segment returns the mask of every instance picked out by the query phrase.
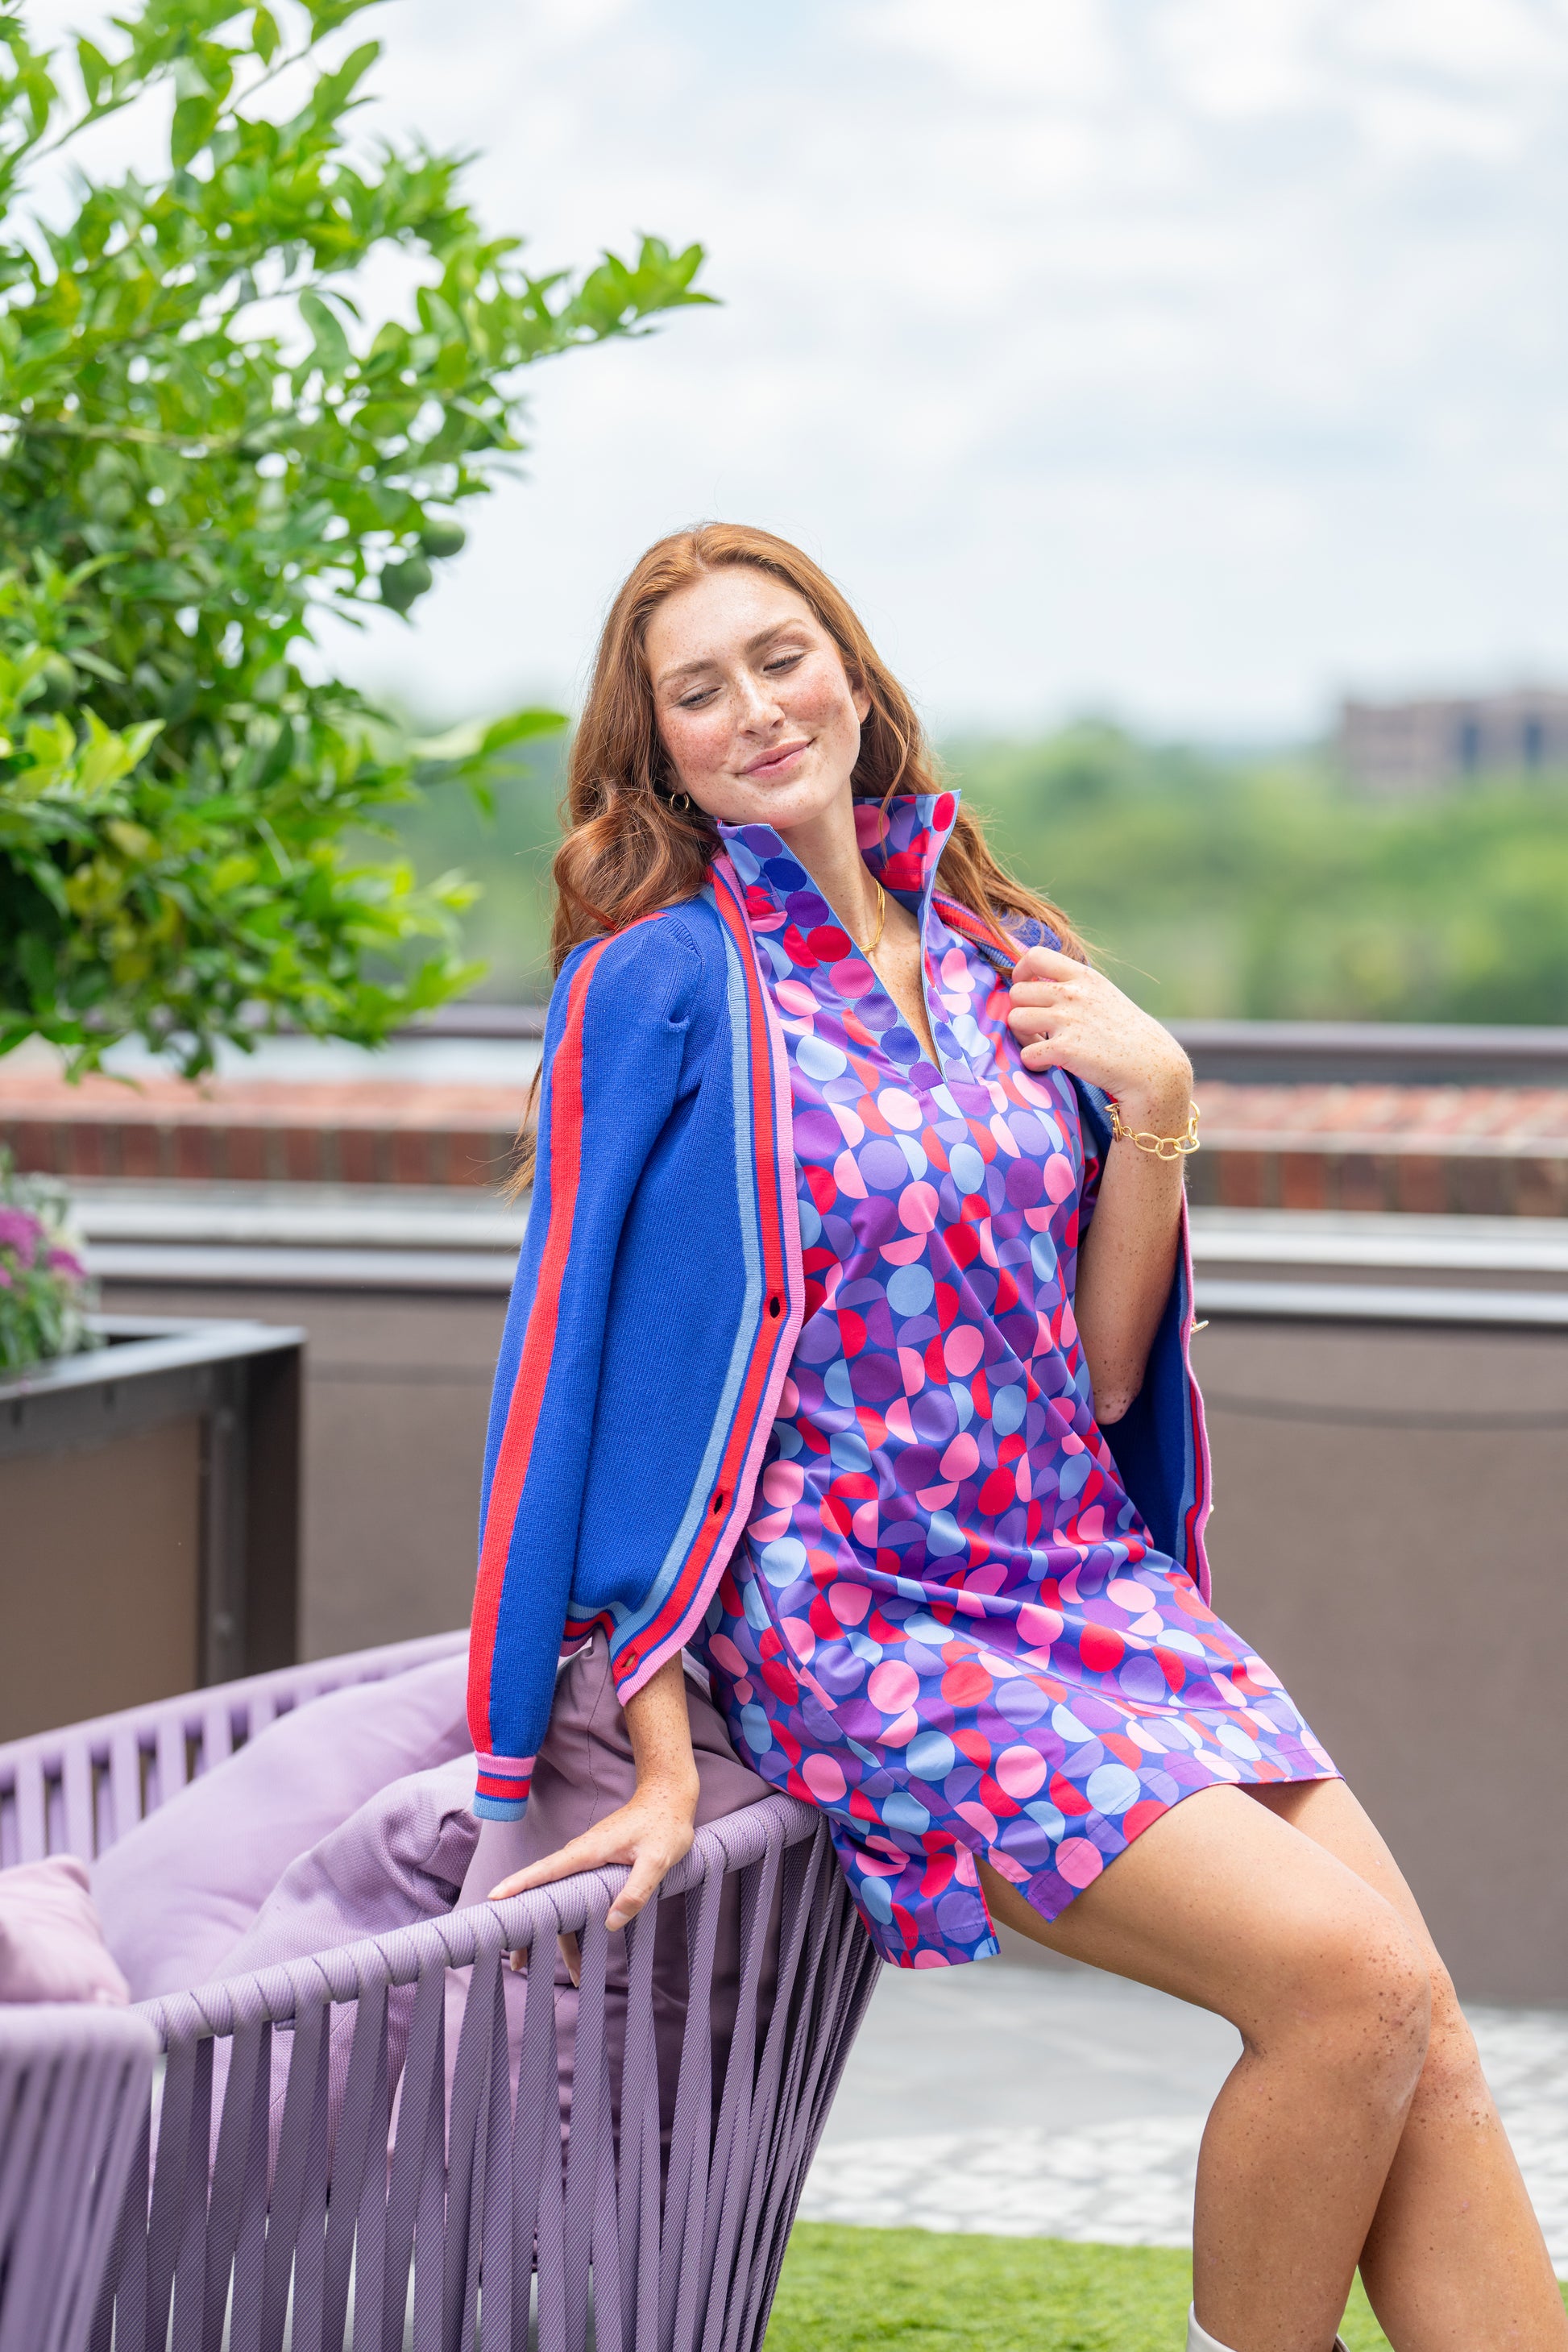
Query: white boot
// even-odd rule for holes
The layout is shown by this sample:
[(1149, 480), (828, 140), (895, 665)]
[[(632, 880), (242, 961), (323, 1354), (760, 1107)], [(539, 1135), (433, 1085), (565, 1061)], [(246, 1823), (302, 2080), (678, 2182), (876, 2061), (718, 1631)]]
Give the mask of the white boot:
[[(1190, 2305), (1186, 2352), (1228, 2352), (1228, 2347), (1224, 2347), (1200, 2326), (1195, 2317), (1195, 2308)], [(1346, 2352), (1342, 2340), (1336, 2336), (1331, 2352)]]
[(1195, 2317), (1195, 2306), (1190, 2306), (1186, 2352), (1227, 2352), (1227, 2347), (1221, 2345), (1200, 2326)]

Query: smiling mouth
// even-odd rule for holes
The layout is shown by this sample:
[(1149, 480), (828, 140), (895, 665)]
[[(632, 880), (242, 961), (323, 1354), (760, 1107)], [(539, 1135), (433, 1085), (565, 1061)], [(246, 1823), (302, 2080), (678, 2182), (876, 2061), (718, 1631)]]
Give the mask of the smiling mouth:
[(741, 772), (743, 776), (766, 778), (778, 773), (808, 747), (807, 739), (801, 739), (794, 742), (775, 748), (747, 765)]

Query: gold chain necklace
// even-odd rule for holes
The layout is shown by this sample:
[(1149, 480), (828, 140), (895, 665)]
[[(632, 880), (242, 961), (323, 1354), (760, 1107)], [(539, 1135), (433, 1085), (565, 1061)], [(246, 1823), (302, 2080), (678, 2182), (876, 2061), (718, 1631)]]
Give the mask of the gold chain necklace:
[(887, 907), (887, 895), (879, 879), (877, 885), (879, 895), (879, 916), (876, 931), (868, 944), (861, 951), (868, 962), (872, 961), (881, 940), (885, 925)]

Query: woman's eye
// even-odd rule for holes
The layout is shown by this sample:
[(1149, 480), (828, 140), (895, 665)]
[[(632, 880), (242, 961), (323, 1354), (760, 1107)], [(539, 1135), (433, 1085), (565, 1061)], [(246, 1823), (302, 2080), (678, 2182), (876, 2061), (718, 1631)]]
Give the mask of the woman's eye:
[(797, 651), (788, 654), (773, 656), (764, 665), (765, 671), (772, 672), (789, 669), (797, 665), (799, 661), (805, 657), (803, 652)]
[(695, 709), (700, 708), (711, 696), (713, 688), (697, 689), (679, 699), (678, 708), (684, 709)]

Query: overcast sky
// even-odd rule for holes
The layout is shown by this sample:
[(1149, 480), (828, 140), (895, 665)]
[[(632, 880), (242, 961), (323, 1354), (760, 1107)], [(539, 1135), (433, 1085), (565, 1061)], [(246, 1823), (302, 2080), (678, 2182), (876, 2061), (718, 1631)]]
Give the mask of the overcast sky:
[(538, 267), (583, 261), (645, 229), (710, 248), (705, 282), (726, 307), (678, 316), (654, 338), (539, 370), (529, 483), (501, 491), (411, 632), (387, 626), (354, 658), (447, 715), (576, 688), (605, 597), (648, 539), (702, 514), (754, 520), (802, 541), (858, 598), (887, 651), (937, 725), (1014, 729), (1095, 707), (1164, 730), (1265, 737), (1312, 730), (1340, 691), (1568, 677), (1568, 0), (394, 0), (371, 19), (384, 43), (382, 120), (483, 151), (471, 187), (488, 225), (526, 232)]

